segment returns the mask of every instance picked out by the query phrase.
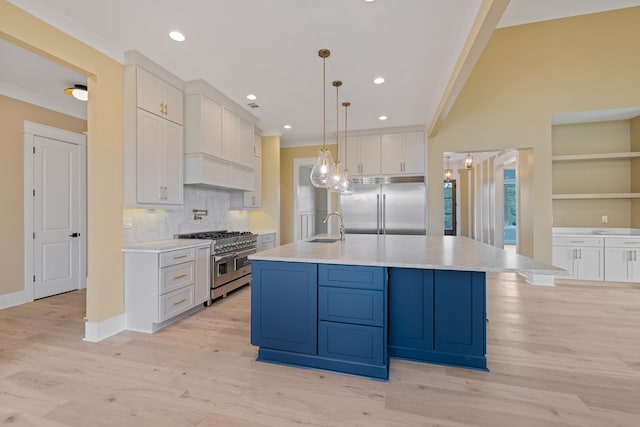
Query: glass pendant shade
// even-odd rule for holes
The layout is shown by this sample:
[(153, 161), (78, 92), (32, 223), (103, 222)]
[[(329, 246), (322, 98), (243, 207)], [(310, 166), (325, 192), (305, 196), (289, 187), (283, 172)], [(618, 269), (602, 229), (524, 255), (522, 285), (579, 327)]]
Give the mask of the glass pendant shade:
[(310, 179), (313, 186), (321, 188), (328, 188), (331, 184), (331, 179), (335, 174), (335, 163), (331, 153), (327, 148), (323, 148), (318, 151), (317, 158), (310, 175)]
[(346, 196), (351, 195), (354, 193), (353, 183), (350, 176), (350, 173), (346, 168), (341, 175), (338, 185), (339, 190), (337, 191), (341, 194)]

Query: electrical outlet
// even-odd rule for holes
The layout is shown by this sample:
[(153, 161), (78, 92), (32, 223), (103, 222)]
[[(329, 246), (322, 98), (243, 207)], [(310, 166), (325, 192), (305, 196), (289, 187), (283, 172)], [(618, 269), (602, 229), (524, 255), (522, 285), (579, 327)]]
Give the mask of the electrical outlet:
[(608, 216), (604, 215), (601, 218), (602, 224), (607, 224), (608, 222)]
[(123, 217), (123, 223), (122, 228), (125, 229), (129, 229), (133, 228), (132, 219), (131, 217)]

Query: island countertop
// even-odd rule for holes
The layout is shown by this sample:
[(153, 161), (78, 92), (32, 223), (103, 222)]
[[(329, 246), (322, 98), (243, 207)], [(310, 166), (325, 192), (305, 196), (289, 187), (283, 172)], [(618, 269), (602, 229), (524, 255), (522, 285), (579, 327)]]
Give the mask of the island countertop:
[(565, 270), (465, 237), (455, 236), (374, 235), (348, 234), (343, 242), (338, 240), (332, 243), (318, 243), (309, 241), (318, 238), (338, 237), (336, 236), (322, 235), (301, 241), (290, 243), (248, 256), (252, 260), (301, 262), (308, 263), (360, 265), (428, 269), (492, 272), (513, 272), (546, 275), (566, 275)]

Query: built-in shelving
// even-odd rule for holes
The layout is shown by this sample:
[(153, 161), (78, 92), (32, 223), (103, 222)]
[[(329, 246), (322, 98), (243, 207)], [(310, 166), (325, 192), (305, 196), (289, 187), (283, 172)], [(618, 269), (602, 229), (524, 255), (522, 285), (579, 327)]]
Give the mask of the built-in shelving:
[(551, 199), (558, 200), (567, 200), (590, 199), (629, 199), (640, 198), (640, 193), (576, 193), (574, 194), (553, 194)]
[(556, 162), (567, 161), (573, 161), (596, 160), (607, 160), (622, 159), (620, 160), (635, 158), (640, 158), (640, 152), (619, 152), (617, 153), (604, 153), (582, 154), (558, 155), (552, 156), (552, 161)]

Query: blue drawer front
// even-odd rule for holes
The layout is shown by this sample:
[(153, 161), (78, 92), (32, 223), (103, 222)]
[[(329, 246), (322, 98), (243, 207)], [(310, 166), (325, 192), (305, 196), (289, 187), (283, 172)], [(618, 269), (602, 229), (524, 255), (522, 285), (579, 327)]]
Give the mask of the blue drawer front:
[(320, 264), (318, 267), (318, 284), (328, 286), (353, 288), (383, 290), (386, 279), (386, 268), (382, 267), (375, 267), (340, 265)]
[(317, 348), (317, 271), (316, 264), (262, 261), (253, 261), (252, 266), (251, 343), (260, 347), (309, 354), (316, 354)]
[(384, 300), (382, 291), (343, 288), (337, 287), (330, 287), (320, 286), (318, 292), (318, 316), (319, 320), (323, 320), (352, 323), (375, 326), (383, 326), (384, 320)]
[(320, 321), (318, 324), (318, 355), (332, 359), (350, 361), (360, 363), (376, 365), (382, 365), (386, 363), (384, 352), (384, 339), (383, 328), (377, 327), (337, 323)]

